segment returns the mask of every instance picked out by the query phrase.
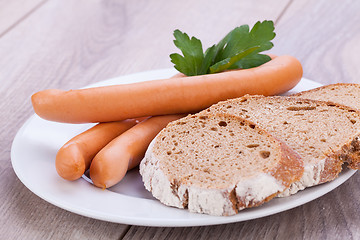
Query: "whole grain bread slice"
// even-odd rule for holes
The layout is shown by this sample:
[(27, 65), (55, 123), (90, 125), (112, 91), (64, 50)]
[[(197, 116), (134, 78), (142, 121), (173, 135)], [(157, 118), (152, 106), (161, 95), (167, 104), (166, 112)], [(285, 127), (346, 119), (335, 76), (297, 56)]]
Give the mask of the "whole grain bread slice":
[(213, 114), (203, 113), (188, 116), (179, 120), (172, 122), (157, 135), (150, 145), (140, 165), (140, 172), (146, 189), (152, 192), (153, 196), (166, 205), (182, 208), (188, 208), (188, 211), (220, 216), (236, 214), (241, 209), (257, 206), (271, 199), (288, 187), (294, 182), (299, 180), (303, 173), (303, 164), (298, 154), (281, 142), (277, 140), (267, 132), (251, 122), (235, 116), (224, 114)]
[(292, 95), (297, 97), (316, 100), (327, 101), (348, 106), (352, 108), (356, 109), (360, 111), (360, 84), (348, 83), (336, 83), (338, 84), (333, 84), (322, 86), (317, 88), (302, 92)]
[(300, 181), (295, 183), (280, 195), (287, 196), (305, 188), (326, 182), (335, 179), (341, 171), (343, 163), (347, 162), (351, 168), (358, 169), (360, 162), (360, 113), (349, 107), (328, 102), (297, 98), (298, 97), (285, 97), (277, 96), (273, 97), (255, 96), (247, 96), (249, 95), (237, 99), (221, 102), (203, 111), (207, 113), (225, 113), (230, 114), (248, 119), (252, 121), (268, 131), (279, 139), (283, 140), (286, 144), (299, 153), (304, 162), (304, 174)]

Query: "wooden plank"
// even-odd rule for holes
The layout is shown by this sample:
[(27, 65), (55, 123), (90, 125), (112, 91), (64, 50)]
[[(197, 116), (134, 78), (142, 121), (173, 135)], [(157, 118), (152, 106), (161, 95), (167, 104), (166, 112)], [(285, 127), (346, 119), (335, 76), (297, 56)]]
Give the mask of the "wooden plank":
[[(359, 225), (360, 221), (358, 200), (360, 196), (360, 192), (357, 187), (360, 183), (360, 176), (357, 174), (337, 189), (314, 201), (291, 210), (255, 220), (223, 225), (182, 228), (131, 227), (124, 239), (196, 239), (202, 240), (219, 239), (301, 239), (359, 239), (360, 233)], [(346, 201), (346, 197), (351, 199), (354, 201)]]
[[(13, 74), (12, 78), (24, 77), (37, 80), (36, 84), (42, 88), (58, 87), (65, 88), (78, 88), (90, 83), (129, 73), (150, 70), (160, 68), (172, 67), (169, 58), (169, 54), (177, 50), (172, 43), (173, 38), (172, 33), (174, 29), (178, 28), (203, 40), (206, 47), (213, 43), (235, 26), (247, 23), (252, 24), (261, 19), (275, 19), (289, 0), (279, 0), (273, 3), (263, 1), (264, 7), (260, 8), (248, 2), (224, 1), (219, 8), (217, 1), (183, 1), (175, 1), (168, 5), (166, 0), (154, 2), (139, 1), (130, 3), (123, 1), (102, 1), (92, 0), (90, 4), (85, 1), (53, 0), (44, 6), (31, 18), (19, 26), (0, 43), (0, 54), (8, 57), (0, 62), (3, 67), (10, 70), (0, 73), (0, 78), (6, 79), (9, 74)], [(21, 73), (23, 68), (27, 69), (27, 73)], [(211, 21), (216, 14), (216, 19)]]
[[(93, 82), (128, 73), (172, 66), (167, 55), (176, 50), (172, 42), (172, 31), (177, 27), (204, 40), (205, 46), (216, 41), (234, 26), (246, 23), (252, 24), (260, 18), (276, 18), (287, 1), (277, 1), (279, 8), (271, 7), (276, 4), (264, 2), (266, 8), (258, 8), (246, 2), (240, 3), (227, 0), (219, 7), (217, 1), (191, 1), (173, 2), (169, 5), (167, 1), (143, 1), (59, 0), (49, 1), (10, 31), (0, 39), (0, 68), (0, 93), (4, 100), (0, 102), (1, 115), (0, 120), (0, 186), (1, 196), (0, 239), (112, 239), (123, 236), (128, 226), (99, 221), (79, 216), (57, 208), (40, 199), (24, 187), (16, 177), (11, 168), (9, 153), (12, 139), (21, 125), (32, 113), (30, 95), (36, 91), (46, 88), (78, 88)], [(218, 16), (216, 21), (212, 20), (216, 12)]]
[(9, 1), (3, 0), (4, 1), (0, 1), (0, 36), (1, 36), (11, 29), (11, 28), (15, 26), (33, 12), (47, 0), (13, 0)]
[(360, 83), (360, 73), (358, 53), (360, 52), (360, 17), (359, 11), (360, 7), (360, 2), (348, 0), (339, 2), (335, 0), (331, 1), (322, 0), (320, 1), (309, 1), (294, 1), (280, 20), (276, 28), (277, 35), (273, 52), (279, 54), (290, 54), (296, 56), (303, 64), (305, 77), (323, 83), (328, 83), (347, 82)]
[[(1, 152), (2, 157), (1, 162), (2, 168), (0, 172), (0, 239), (92, 239), (118, 239), (127, 228), (128, 226), (96, 220), (71, 213), (54, 206), (36, 196), (25, 187), (17, 178), (10, 165), (9, 157)], [(1, 134), (2, 139), (7, 135)], [(1, 147), (5, 146), (1, 142)]]
[(30, 95), (36, 91), (46, 88), (78, 88), (93, 82), (128, 73), (167, 67), (172, 67), (168, 55), (176, 50), (172, 42), (172, 31), (177, 28), (201, 38), (206, 46), (216, 41), (233, 27), (246, 23), (252, 24), (259, 19), (276, 19), (288, 0), (277, 0), (276, 4), (263, 1), (265, 8), (259, 8), (247, 2), (222, 1), (220, 8), (217, 1), (175, 1), (170, 4), (166, 1), (141, 1), (61, 0), (49, 1), (10, 31), (0, 39), (0, 68), (0, 93), (4, 100), (0, 102), (1, 115), (0, 122), (0, 148), (0, 186), (1, 196), (0, 239), (112, 239), (122, 237), (127, 230), (127, 226), (99, 221), (79, 216), (57, 208), (40, 199), (24, 187), (16, 177), (11, 168), (9, 154), (11, 142), (17, 130), (32, 113)]
[[(109, 25), (105, 22), (117, 19), (117, 13), (107, 14), (111, 6), (102, 6), (102, 1), (83, 1), (77, 5), (72, 5), (70, 1), (56, 1), (52, 1), (35, 11), (0, 39), (0, 50), (1, 54), (0, 66), (1, 70), (0, 79), (0, 93), (2, 97), (0, 108), (2, 113), (0, 119), (0, 202), (0, 239), (117, 239), (127, 230), (128, 226), (96, 220), (71, 213), (56, 207), (44, 201), (29, 191), (17, 178), (11, 167), (10, 158), (10, 152), (11, 142), (16, 132), (32, 112), (30, 101), (30, 97), (32, 93), (42, 88), (43, 82), (36, 79), (43, 79), (51, 85), (54, 75), (60, 80), (62, 72), (70, 71), (66, 62), (72, 62), (63, 55), (76, 58), (78, 51), (83, 51), (78, 47), (84, 45), (79, 42), (75, 45), (71, 45), (82, 34), (81, 42), (86, 42), (88, 38), (91, 38), (91, 34), (77, 33), (72, 35), (67, 32), (69, 26), (75, 26), (76, 30), (81, 30), (81, 27), (99, 10), (103, 15), (97, 17), (107, 17), (96, 27), (105, 27)], [(56, 46), (56, 41), (62, 42), (65, 40), (64, 46), (71, 46), (66, 49)], [(64, 14), (70, 9), (71, 14), (64, 15), (56, 14), (60, 8)], [(89, 8), (87, 14), (79, 14), (85, 7)], [(70, 16), (70, 20), (64, 24), (63, 18)], [(90, 27), (97, 34), (95, 24)], [(110, 25), (115, 33), (117, 25)], [(56, 24), (63, 26), (62, 33)], [(59, 58), (64, 64), (56, 63)], [(94, 18), (94, 23), (100, 19)], [(43, 23), (47, 28), (42, 29)]]
[[(290, 54), (299, 58), (303, 64), (305, 76), (323, 83), (346, 82), (358, 82), (360, 60), (356, 57), (360, 47), (356, 43), (360, 40), (358, 8), (359, 10), (359, 3), (349, 1), (340, 3), (335, 1), (293, 1), (277, 23), (276, 29), (277, 35), (273, 52), (277, 54)], [(360, 176), (358, 172), (351, 179), (335, 190), (312, 202), (288, 211), (271, 216), (246, 222), (223, 225), (186, 228), (164, 228), (142, 227), (131, 227), (123, 239), (240, 239), (360, 239), (360, 204), (358, 200), (360, 196), (359, 184)], [(337, 21), (333, 20), (335, 15)]]
[[(315, 67), (320, 55), (312, 45), (307, 45), (314, 52), (315, 58), (302, 47), (297, 49), (302, 34), (306, 36), (306, 26), (316, 25), (308, 19), (306, 25), (301, 25), (301, 18), (305, 17), (297, 12), (317, 11), (325, 17), (313, 17), (326, 29), (324, 22), (329, 22), (330, 16), (323, 8), (342, 16), (335, 8), (344, 9), (334, 2), (326, 2), (334, 7), (323, 6), (325, 2), (293, 2), (283, 16), (281, 14), (288, 1), (264, 1), (255, 5), (249, 2), (231, 1), (222, 1), (221, 6), (217, 5), (217, 1), (177, 1), (170, 4), (166, 1), (148, 1), (54, 0), (47, 3), (19, 24), (0, 39), (0, 94), (4, 100), (0, 102), (1, 115), (0, 122), (0, 239), (84, 239), (88, 238), (101, 239), (112, 239), (120, 237), (127, 231), (127, 226), (94, 220), (76, 215), (57, 208), (35, 196), (23, 186), (12, 171), (10, 163), (10, 150), (11, 142), (17, 130), (32, 112), (29, 97), (33, 92), (46, 88), (78, 88), (93, 82), (128, 73), (167, 67), (171, 67), (168, 56), (171, 52), (176, 51), (172, 43), (172, 31), (177, 28), (199, 37), (208, 46), (233, 27), (245, 23), (252, 23), (259, 19), (274, 19), (281, 15), (278, 27), (275, 52), (281, 54), (293, 54), (301, 59), (305, 67), (305, 76), (312, 78), (318, 76), (325, 76), (323, 82), (330, 81), (328, 72)], [(359, 199), (359, 173), (349, 182), (318, 200), (292, 210), (272, 216), (247, 222), (215, 226), (190, 228), (158, 228), (132, 227), (125, 237), (126, 239), (139, 237), (159, 239), (170, 238), (237, 238), (241, 236), (248, 238), (334, 238), (354, 239), (359, 238), (359, 203), (351, 199)], [(350, 58), (346, 69), (353, 78), (358, 72), (355, 68), (357, 60), (352, 50), (358, 51), (358, 47), (354, 43), (357, 38), (341, 31), (345, 36), (347, 48), (343, 48), (339, 42), (327, 38), (341, 50), (332, 53), (335, 57)], [(321, 62), (337, 68), (345, 69), (342, 62), (329, 60)], [(290, 42), (283, 39), (288, 30), (292, 37)], [(293, 32), (299, 23), (302, 27), (299, 35)], [(322, 44), (318, 42), (314, 45), (321, 49)], [(348, 18), (340, 19), (344, 25)], [(214, 21), (215, 11), (218, 16)]]

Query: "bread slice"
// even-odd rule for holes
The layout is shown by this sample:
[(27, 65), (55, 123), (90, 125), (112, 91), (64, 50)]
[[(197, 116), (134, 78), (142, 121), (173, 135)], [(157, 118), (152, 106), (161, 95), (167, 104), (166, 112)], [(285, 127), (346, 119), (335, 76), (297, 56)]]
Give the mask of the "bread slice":
[(285, 97), (277, 96), (273, 97), (253, 96), (244, 96), (244, 97), (223, 102), (217, 104), (203, 111), (207, 113), (225, 113), (249, 119), (268, 131), (276, 137), (282, 140), (294, 150), (298, 152), (303, 159), (304, 163), (304, 174), (301, 180), (295, 183), (280, 195), (287, 196), (305, 188), (335, 179), (341, 171), (343, 162), (347, 162), (351, 168), (358, 169), (360, 161), (360, 113), (348, 107), (328, 102), (302, 99), (295, 97)]
[(223, 114), (205, 114), (191, 115), (171, 123), (157, 135), (150, 145), (140, 165), (140, 172), (146, 188), (158, 199), (164, 204), (180, 208), (188, 208), (188, 211), (220, 216), (236, 214), (241, 209), (257, 206), (269, 200), (288, 187), (294, 182), (300, 179), (303, 173), (303, 164), (298, 155), (284, 144), (277, 140), (264, 130), (249, 121), (234, 116)]
[(302, 98), (317, 100), (328, 101), (348, 106), (358, 110), (360, 110), (360, 84), (346, 83), (339, 83), (327, 85), (310, 90), (301, 92), (293, 95)]

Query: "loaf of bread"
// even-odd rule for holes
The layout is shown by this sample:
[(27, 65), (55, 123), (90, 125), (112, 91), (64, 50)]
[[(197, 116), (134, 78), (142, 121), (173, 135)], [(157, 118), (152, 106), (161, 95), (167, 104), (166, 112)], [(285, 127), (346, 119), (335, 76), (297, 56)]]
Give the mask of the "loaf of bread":
[(339, 83), (327, 85), (306, 91), (301, 92), (293, 95), (301, 98), (333, 102), (351, 107), (360, 111), (360, 84), (348, 83)]
[(232, 115), (220, 113), (211, 114), (207, 113), (202, 113), (188, 116), (179, 120), (172, 122), (157, 135), (150, 145), (140, 165), (140, 172), (145, 186), (154, 196), (166, 205), (181, 208), (186, 208), (192, 212), (202, 213), (220, 216), (236, 214), (241, 209), (257, 206), (269, 200), (286, 189), (294, 182), (299, 180), (303, 174), (303, 164), (298, 154), (264, 130), (248, 120)]
[(295, 97), (281, 97), (245, 96), (240, 98), (218, 103), (203, 112), (211, 114), (220, 113), (225, 113), (245, 118), (257, 124), (268, 131), (274, 136), (283, 141), (294, 150), (299, 153), (304, 162), (304, 174), (300, 181), (293, 184), (285, 191), (280, 195), (287, 196), (305, 188), (329, 181), (335, 179), (341, 171), (343, 163), (347, 162), (349, 167), (355, 169), (359, 169), (360, 159), (360, 113), (352, 108), (328, 102), (312, 100), (308, 100)]

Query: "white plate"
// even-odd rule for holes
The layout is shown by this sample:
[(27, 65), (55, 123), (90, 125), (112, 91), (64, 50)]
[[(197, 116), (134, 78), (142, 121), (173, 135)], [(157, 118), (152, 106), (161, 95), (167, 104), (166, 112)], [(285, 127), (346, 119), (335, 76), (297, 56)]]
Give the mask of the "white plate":
[[(26, 122), (18, 132), (13, 142), (11, 152), (12, 166), (18, 177), (28, 189), (43, 199), (59, 207), (78, 214), (93, 218), (112, 222), (135, 225), (152, 226), (195, 226), (219, 224), (238, 222), (266, 216), (284, 211), (301, 205), (317, 198), (332, 190), (350, 178), (356, 171), (345, 169), (337, 179), (331, 182), (307, 189), (287, 198), (277, 198), (259, 207), (245, 210), (234, 216), (226, 217), (219, 217), (190, 213), (188, 211), (165, 206), (155, 199), (144, 189), (138, 170), (131, 170), (119, 184), (107, 190), (102, 190), (93, 186), (85, 177), (73, 182), (66, 181), (57, 175), (54, 162), (57, 150), (67, 141), (77, 134), (92, 126), (92, 124), (65, 124), (47, 121), (34, 115)], [(171, 69), (165, 69), (124, 76), (97, 83), (90, 87), (124, 83), (129, 83), (170, 77), (176, 72)], [(313, 88), (321, 85), (308, 79), (303, 79), (291, 92), (296, 92)]]

